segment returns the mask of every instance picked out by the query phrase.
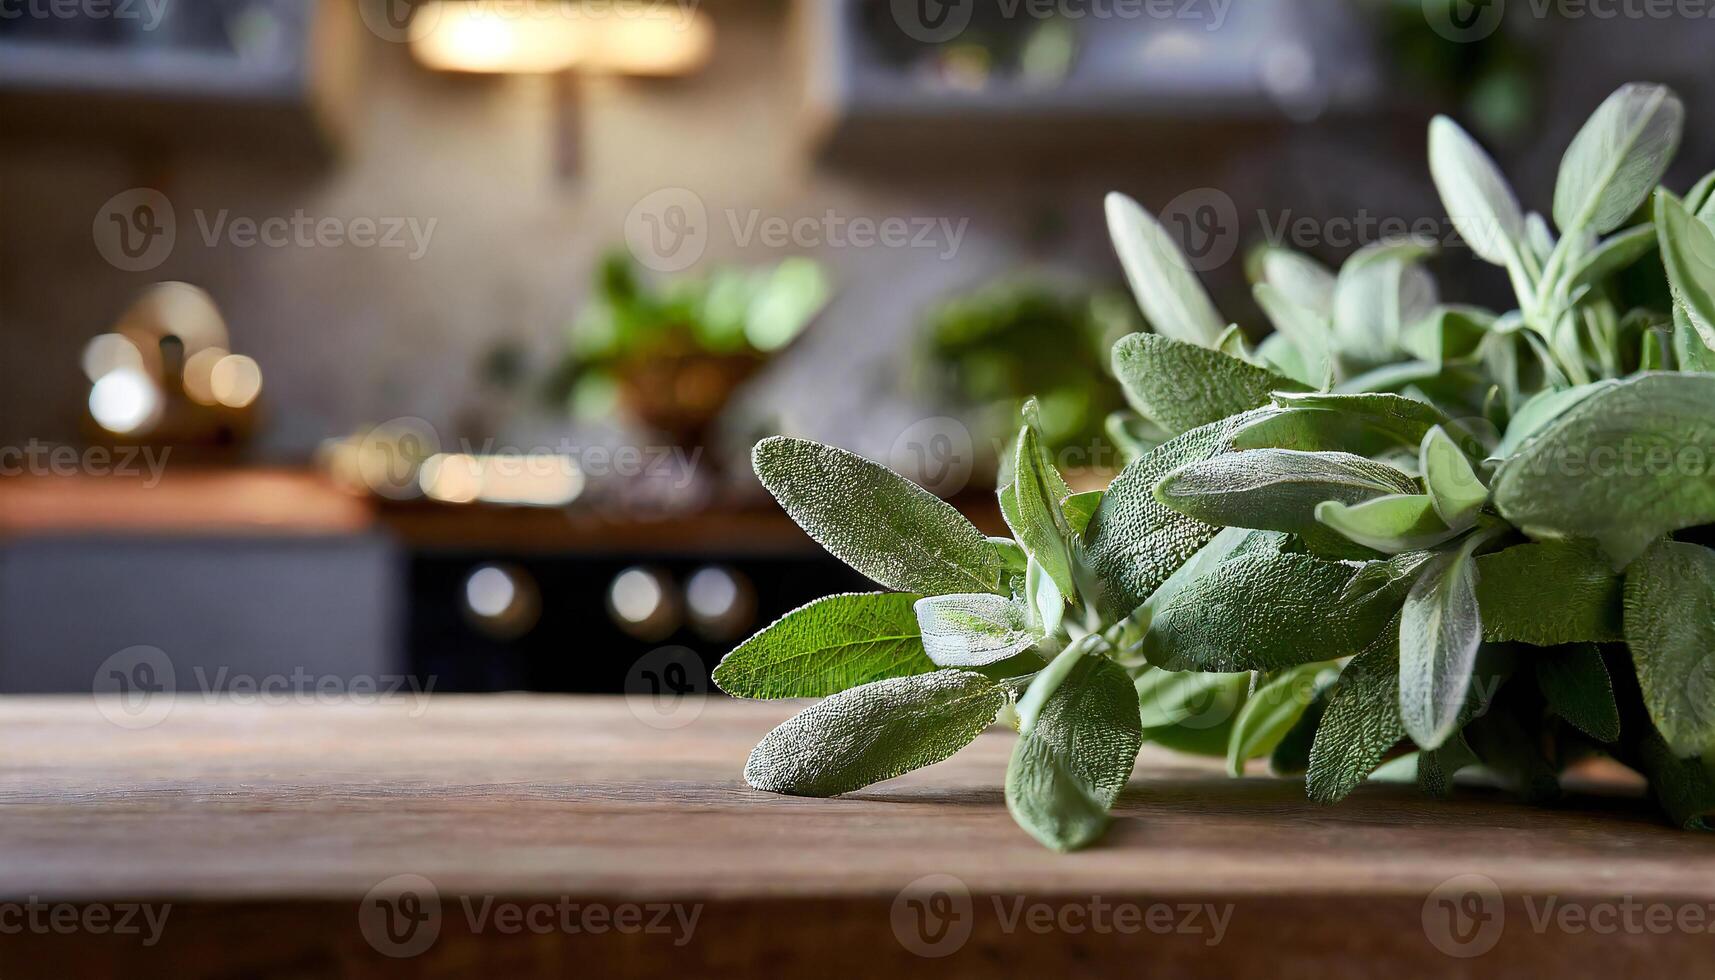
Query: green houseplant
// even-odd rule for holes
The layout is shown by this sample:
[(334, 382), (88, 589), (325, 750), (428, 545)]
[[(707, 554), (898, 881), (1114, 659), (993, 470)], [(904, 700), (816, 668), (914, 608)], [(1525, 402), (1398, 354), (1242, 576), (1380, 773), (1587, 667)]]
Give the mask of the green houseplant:
[(1117, 250), (1153, 333), (1127, 336), (1114, 347), (1114, 368), (1139, 416), (1168, 436), (1098, 493), (1071, 494), (1044, 454), (1033, 407), (1028, 405), (998, 492), (1012, 538), (987, 538), (949, 506), (875, 464), (829, 446), (775, 437), (755, 447), (755, 471), (791, 516), (830, 551), (892, 592), (828, 597), (789, 614), (733, 650), (714, 674), (721, 688), (741, 697), (824, 697), (758, 744), (744, 774), (760, 790), (833, 796), (947, 757), (1000, 716), (1020, 732), (1005, 779), (1007, 805), (1022, 827), (1051, 848), (1072, 849), (1096, 840), (1144, 742), (1226, 755), (1234, 772), (1262, 757), (1279, 773), (1303, 776), (1312, 799), (1337, 802), (1392, 756), (1430, 793), (1448, 793), (1453, 774), (1473, 765), (1532, 800), (1552, 799), (1566, 764), (1603, 753), (1641, 772), (1672, 823), (1700, 829), (1715, 800), (1715, 634), (1715, 406), (1715, 173), (1680, 197), (1657, 186), (1680, 139), (1681, 102), (1661, 86), (1626, 85), (1599, 108), (1566, 152), (1553, 195), (1553, 220), (1524, 212), (1494, 162), (1452, 121), (1430, 126), (1430, 169), (1459, 236), (1511, 279), (1519, 308), (1505, 312), (1442, 305), (1420, 264), (1430, 243), (1390, 241), (1361, 250), (1336, 274), (1287, 252), (1265, 259), (1256, 296), (1277, 331), (1253, 353), (1219, 315), (1161, 227), (1131, 200), (1110, 195), (1107, 211)]

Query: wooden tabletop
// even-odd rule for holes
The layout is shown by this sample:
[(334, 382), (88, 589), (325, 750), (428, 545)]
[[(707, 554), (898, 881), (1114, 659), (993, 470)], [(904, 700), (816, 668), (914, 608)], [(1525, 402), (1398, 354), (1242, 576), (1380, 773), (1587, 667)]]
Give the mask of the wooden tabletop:
[[(696, 700), (664, 711), (647, 700), (529, 696), (393, 698), (377, 703), (238, 704), (182, 694), (152, 726), (88, 698), (0, 698), (0, 974), (97, 975), (142, 964), (172, 976), (458, 976), (479, 961), (504, 974), (753, 976), (765, 973), (1052, 976), (1110, 966), (1131, 974), (1488, 976), (1545, 970), (1592, 975), (1646, 962), (1659, 975), (1715, 974), (1715, 838), (1672, 831), (1626, 788), (1577, 796), (1559, 809), (1524, 808), (1477, 788), (1434, 802), (1407, 788), (1373, 783), (1332, 809), (1305, 802), (1300, 784), (1264, 778), (1226, 779), (1212, 766), (1147, 750), (1102, 845), (1071, 856), (1044, 851), (1011, 823), (1000, 788), (1012, 735), (993, 730), (947, 763), (832, 801), (754, 793), (738, 777), (751, 744), (797, 706)], [(6, 928), (29, 902), (81, 909), (171, 905), (155, 941), (91, 929)], [(635, 923), (633, 931), (566, 929), (555, 909), (569, 905)], [(506, 931), (507, 913), (543, 928)], [(311, 702), (313, 691), (273, 701)]]

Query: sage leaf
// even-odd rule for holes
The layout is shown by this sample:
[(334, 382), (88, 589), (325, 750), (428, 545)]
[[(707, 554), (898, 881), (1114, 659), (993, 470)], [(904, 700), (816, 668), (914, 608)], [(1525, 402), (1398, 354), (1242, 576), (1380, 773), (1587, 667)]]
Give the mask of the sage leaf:
[(1318, 521), (1355, 543), (1388, 554), (1416, 551), (1443, 543), (1464, 530), (1451, 528), (1439, 516), (1429, 496), (1400, 494), (1378, 497), (1352, 506), (1329, 500), (1317, 505), (1314, 512)]
[(1438, 749), (1418, 752), (1418, 785), (1420, 790), (1429, 796), (1444, 797), (1451, 793), (1455, 777), (1461, 769), (1481, 763), (1460, 732), (1455, 734)]
[(1421, 749), (1434, 750), (1455, 730), (1466, 700), (1483, 634), (1476, 592), (1477, 570), (1472, 554), (1487, 538), (1474, 533), (1459, 549), (1432, 557), (1406, 597), (1401, 614), (1400, 645), (1400, 714), (1408, 733)]
[(1635, 83), (1624, 85), (1605, 100), (1577, 134), (1562, 159), (1554, 199), (1554, 217), (1563, 234), (1588, 229), (1602, 235), (1612, 231), (1634, 213), (1660, 181), (1678, 147), (1684, 114), (1683, 103), (1665, 86)]
[(1710, 203), (1715, 197), (1715, 172), (1711, 172), (1697, 181), (1687, 193), (1684, 198), (1684, 204), (1687, 210), (1695, 214), (1703, 215), (1706, 208), (1710, 207)]
[(1515, 195), (1493, 161), (1462, 128), (1445, 116), (1437, 116), (1431, 123), (1429, 134), (1429, 161), (1433, 181), (1457, 232), (1479, 257), (1495, 265), (1510, 266), (1518, 262), (1518, 251), (1524, 237), (1524, 219)]
[(828, 596), (792, 610), (739, 645), (718, 664), (711, 677), (719, 688), (731, 696), (756, 699), (822, 697), (881, 679), (927, 673), (937, 668), (925, 653), (912, 605), (918, 597), (907, 593), (865, 593)]
[(1261, 262), (1262, 280), (1258, 285), (1265, 285), (1283, 299), (1326, 321), (1332, 317), (1336, 276), (1318, 261), (1292, 250), (1278, 247), (1270, 247), (1264, 251)]
[(1593, 286), (1636, 263), (1658, 247), (1658, 235), (1654, 223), (1645, 223), (1617, 233), (1604, 241), (1595, 249), (1581, 257), (1567, 277), (1569, 291), (1575, 291), (1581, 288)]
[(1471, 435), (1443, 411), (1424, 401), (1388, 392), (1343, 393), (1296, 393), (1283, 391), (1275, 394), (1272, 399), (1283, 408), (1298, 409), (1320, 409), (1334, 411), (1353, 421), (1388, 436), (1399, 444), (1416, 450), (1431, 428), (1440, 426), (1459, 439), (1467, 439)]
[(1242, 776), (1247, 760), (1270, 755), (1302, 716), (1314, 698), (1317, 676), (1331, 666), (1325, 662), (1314, 662), (1284, 671), (1253, 692), (1240, 709), (1229, 737), (1227, 762), (1229, 775)]
[(1065, 596), (1073, 595), (1074, 589), (1068, 541), (1071, 533), (1059, 504), (1070, 492), (1063, 479), (1048, 459), (1034, 423), (1035, 407), (1033, 399), (1026, 407), (1027, 422), (1020, 431), (1016, 442), (1012, 484), (1001, 490), (1003, 515), (1027, 554), (1042, 566)]
[(1061, 500), (1061, 511), (1069, 529), (1075, 534), (1081, 535), (1086, 531), (1100, 504), (1105, 492), (1098, 490), (1071, 494)]
[(1342, 268), (1336, 287), (1333, 326), (1335, 345), (1343, 358), (1365, 367), (1384, 364), (1396, 358), (1404, 329), (1429, 315), (1436, 305), (1437, 297), (1434, 281), (1422, 268), (1402, 258), (1373, 259), (1368, 261), (1355, 257)]
[(1420, 466), (1426, 490), (1435, 510), (1448, 527), (1461, 530), (1472, 525), (1488, 498), (1488, 491), (1476, 474), (1463, 452), (1442, 427), (1436, 426), (1425, 435), (1420, 450)]
[(1578, 643), (1556, 650), (1545, 651), (1534, 661), (1538, 686), (1551, 709), (1563, 719), (1599, 742), (1612, 743), (1620, 737), (1621, 719), (1611, 680), (1599, 648), (1594, 643)]
[(1167, 337), (1202, 346), (1212, 346), (1227, 325), (1190, 268), (1181, 251), (1164, 228), (1134, 200), (1120, 193), (1110, 193), (1104, 201), (1109, 231), (1128, 280), (1141, 309), (1155, 331)]
[(1477, 558), (1477, 597), (1486, 641), (1515, 641), (1542, 647), (1581, 642), (1608, 642), (1622, 639), (1622, 582), (1590, 541), (1523, 543)]
[(1176, 434), (1213, 423), (1269, 403), (1270, 394), (1277, 390), (1297, 390), (1303, 387), (1294, 381), (1221, 352), (1150, 334), (1131, 334), (1113, 346), (1112, 367), (1134, 409)]
[(1495, 505), (1504, 518), (1534, 537), (1592, 537), (1599, 541), (1616, 568), (1622, 567), (1664, 533), (1715, 521), (1715, 481), (1710, 480), (1709, 467), (1715, 456), (1715, 376), (1699, 374), (1646, 374), (1622, 381), (1594, 393), (1570, 409), (1498, 468), (1493, 485)]
[(1157, 488), (1157, 497), (1163, 504), (1197, 520), (1216, 525), (1302, 533), (1316, 527), (1315, 508), (1321, 502), (1331, 500), (1351, 504), (1391, 494), (1415, 493), (1419, 488), (1414, 480), (1392, 467), (1352, 454), (1332, 452), (1309, 453), (1293, 450), (1263, 449), (1233, 452), (1186, 464), (1168, 474)]
[(1335, 685), (1314, 738), (1307, 775), (1307, 787), (1310, 798), (1318, 803), (1332, 803), (1343, 799), (1377, 767), (1386, 753), (1406, 735), (1399, 707), (1400, 655), (1397, 617), (1362, 651), (1347, 663)]
[(1343, 605), (1340, 600), (1358, 567), (1302, 554), (1255, 552), (1235, 555), (1212, 572), (1192, 581), (1155, 615), (1141, 648), (1150, 664), (1164, 669), (1227, 672), (1246, 670), (1275, 670), (1352, 655), (1362, 649), (1395, 611), (1385, 600)]
[(1055, 636), (1061, 628), (1067, 604), (1067, 597), (1039, 563), (1032, 561), (1029, 566), (1026, 579), (1026, 595), (1033, 629), (1042, 637)]
[(1476, 307), (1459, 305), (1441, 305), (1430, 315), (1406, 327), (1400, 338), (1401, 348), (1428, 364), (1438, 365), (1474, 354), (1496, 321), (1496, 317), (1487, 311)]
[(1663, 262), (1676, 304), (1680, 305), (1706, 346), (1715, 348), (1715, 229), (1708, 223), (1689, 214), (1682, 204), (1664, 191), (1657, 195), (1655, 216)]
[(1681, 759), (1656, 732), (1651, 731), (1640, 738), (1634, 750), (1634, 765), (1647, 776), (1653, 794), (1674, 825), (1688, 831), (1715, 829), (1715, 776), (1701, 759)]
[(1010, 537), (988, 537), (986, 541), (989, 551), (1001, 569), (1010, 572), (1021, 572), (1027, 569), (1029, 559), (1028, 555), (1020, 545)]
[(1500, 442), (1491, 455), (1492, 460), (1503, 460), (1516, 454), (1526, 442), (1583, 400), (1617, 382), (1607, 380), (1569, 388), (1545, 390), (1534, 395), (1519, 407)]
[(890, 590), (928, 595), (999, 590), (1001, 569), (983, 534), (954, 507), (884, 467), (842, 449), (798, 439), (774, 436), (758, 443), (752, 453), (756, 475), (796, 523), (833, 555)]
[[(1283, 337), (1297, 354), (1297, 366), (1304, 377), (1290, 374), (1312, 387), (1328, 387), (1333, 377), (1332, 326), (1325, 314), (1318, 314), (1301, 306), (1269, 283), (1261, 283), (1254, 287), (1254, 297), (1275, 328), (1278, 336)], [(1276, 386), (1278, 390), (1295, 386)]]
[(1269, 334), (1258, 346), (1254, 355), (1259, 362), (1284, 376), (1292, 378), (1307, 388), (1317, 387), (1324, 381), (1327, 373), (1326, 366), (1318, 360), (1313, 366), (1313, 360), (1304, 353), (1284, 334), (1278, 332)]
[(921, 644), (929, 660), (939, 667), (975, 668), (1001, 662), (1034, 647), (1043, 634), (1030, 628), (1027, 611), (1017, 601), (990, 594), (957, 594), (922, 598), (914, 604), (917, 625), (921, 632)]
[(1673, 315), (1672, 346), (1679, 370), (1684, 371), (1715, 373), (1715, 351), (1706, 343), (1691, 321), (1689, 314), (1681, 300), (1675, 296), (1673, 300)]
[(1128, 464), (1110, 486), (1086, 532), (1085, 558), (1100, 580), (1109, 609), (1124, 616), (1144, 602), (1182, 564), (1216, 536), (1220, 529), (1190, 518), (1158, 502), (1153, 494), (1157, 483), (1172, 470), (1188, 462), (1207, 458), (1224, 449), (1231, 431), (1250, 422), (1262, 409), (1187, 432)]
[(1677, 756), (1715, 755), (1715, 551), (1690, 543), (1658, 541), (1627, 570), (1624, 591), (1624, 631), (1633, 659), (1644, 703), (1658, 732)]
[(884, 679), (839, 693), (805, 709), (768, 733), (752, 751), (743, 774), (755, 789), (792, 795), (821, 797), (838, 795), (942, 761), (976, 738), (1008, 700), (1004, 687), (978, 673), (944, 670), (907, 677)]
[(1075, 850), (1099, 838), (1108, 823), (1110, 809), (1132, 773), (1142, 741), (1138, 699), (1129, 676), (1119, 666), (1099, 655), (1077, 656), (1070, 648), (1036, 678), (1019, 706), (1020, 737), (1011, 756), (1005, 780), (1005, 800), (1016, 822), (1045, 846), (1061, 851)]

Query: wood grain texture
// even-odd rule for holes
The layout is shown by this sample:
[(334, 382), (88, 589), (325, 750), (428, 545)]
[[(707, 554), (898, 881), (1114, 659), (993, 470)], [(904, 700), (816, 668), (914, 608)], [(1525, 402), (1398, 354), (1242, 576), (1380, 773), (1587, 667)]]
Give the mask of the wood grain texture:
[[(889, 974), (955, 976), (1112, 969), (1169, 976), (1214, 972), (1333, 975), (1481, 976), (1550, 970), (1585, 976), (1643, 960), (1669, 976), (1715, 973), (1715, 935), (1687, 928), (1609, 933), (1533, 924), (1547, 898), (1583, 906), (1625, 900), (1715, 911), (1715, 840), (1669, 830), (1629, 786), (1578, 795), (1558, 810), (1523, 808), (1480, 790), (1462, 788), (1451, 801), (1427, 801), (1408, 788), (1369, 784), (1332, 809), (1307, 803), (1300, 783), (1259, 778), (1227, 780), (1213, 766), (1146, 750), (1103, 844), (1072, 856), (1046, 852), (1010, 822), (1000, 788), (1013, 735), (993, 730), (947, 763), (832, 801), (754, 793), (738, 777), (751, 744), (798, 705), (708, 700), (690, 724), (665, 730), (646, 701), (533, 696), (431, 697), (420, 703), (251, 706), (182, 696), (161, 724), (134, 732), (111, 725), (89, 698), (0, 698), (0, 901), (172, 902), (161, 943), (143, 949), (134, 937), (0, 932), (5, 975), (104, 975), (141, 964), (179, 976), (459, 976), (480, 960), (521, 976), (562, 974), (570, 964), (603, 975)], [(461, 900), (681, 903), (702, 908), (693, 939), (678, 947), (658, 935), (506, 934), (470, 922)], [(1080, 908), (1098, 896), (1106, 903), (1232, 905), (1224, 938), (1009, 927), (1005, 912), (1021, 900)], [(380, 956), (358, 930), (358, 909), (372, 886), (400, 873), (427, 877), (443, 901), (441, 934), (424, 954), (403, 960)], [(1426, 939), (1425, 906), (1436, 886), (1461, 873), (1492, 879), (1506, 910), (1501, 940), (1481, 958), (1447, 958)], [(955, 876), (973, 895), (970, 938), (944, 959), (914, 956), (895, 931), (901, 888), (930, 874)]]

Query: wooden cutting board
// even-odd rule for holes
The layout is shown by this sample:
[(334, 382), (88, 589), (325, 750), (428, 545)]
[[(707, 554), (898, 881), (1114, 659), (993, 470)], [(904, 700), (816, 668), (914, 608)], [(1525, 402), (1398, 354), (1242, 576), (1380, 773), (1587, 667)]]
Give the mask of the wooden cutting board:
[(838, 800), (793, 799), (750, 791), (739, 776), (751, 744), (798, 706), (709, 699), (660, 707), (646, 699), (530, 696), (347, 698), (366, 703), (316, 703), (312, 692), (260, 704), (179, 694), (163, 717), (85, 698), (0, 698), (0, 976), (350, 977), (863, 975), (982, 976), (1144, 975), (1429, 976), (1607, 975), (1629, 965), (1663, 976), (1715, 976), (1715, 837), (1672, 831), (1625, 782), (1589, 784), (1559, 809), (1524, 808), (1481, 789), (1461, 789), (1451, 801), (1424, 800), (1411, 788), (1373, 783), (1332, 809), (1307, 803), (1296, 781), (1224, 778), (1213, 765), (1146, 750), (1103, 844), (1072, 856), (1045, 851), (1011, 823), (1000, 787), (1013, 736), (993, 730), (949, 762)]

